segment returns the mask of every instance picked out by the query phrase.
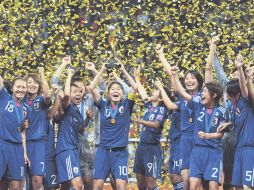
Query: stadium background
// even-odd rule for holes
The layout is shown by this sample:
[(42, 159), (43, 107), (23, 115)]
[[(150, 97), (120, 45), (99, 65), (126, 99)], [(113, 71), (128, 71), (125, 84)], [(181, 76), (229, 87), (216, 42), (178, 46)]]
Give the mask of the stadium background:
[[(151, 86), (155, 77), (161, 77), (167, 84), (167, 78), (155, 54), (154, 47), (157, 42), (164, 45), (167, 59), (174, 64), (178, 64), (183, 74), (186, 69), (195, 68), (202, 72), (208, 52), (207, 42), (212, 36), (219, 35), (221, 40), (218, 46), (219, 57), (227, 74), (232, 70), (234, 57), (239, 51), (247, 62), (253, 63), (254, 55), (254, 18), (254, 4), (252, 0), (196, 0), (192, 1), (184, 0), (134, 0), (130, 1), (124, 0), (27, 0), (2, 0), (0, 4), (0, 73), (5, 79), (10, 80), (15, 76), (24, 75), (30, 72), (36, 72), (37, 66), (44, 66), (48, 79), (60, 63), (64, 55), (72, 55), (72, 64), (78, 75), (84, 76), (88, 80), (89, 74), (84, 68), (84, 62), (93, 61), (98, 69), (103, 62), (115, 56), (121, 59), (129, 72), (133, 73), (133, 68), (138, 65), (142, 65), (142, 82), (147, 86)], [(132, 127), (130, 136), (132, 140), (130, 147), (130, 162), (133, 162), (135, 146), (139, 131), (139, 127)], [(168, 187), (169, 180), (164, 168), (162, 189)], [(168, 151), (167, 143), (162, 142), (163, 148)], [(163, 133), (163, 137), (167, 138), (167, 128)]]

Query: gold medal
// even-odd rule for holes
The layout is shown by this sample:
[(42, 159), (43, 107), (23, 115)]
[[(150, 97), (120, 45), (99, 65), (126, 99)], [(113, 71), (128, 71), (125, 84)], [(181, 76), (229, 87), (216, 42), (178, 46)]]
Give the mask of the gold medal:
[(111, 120), (111, 124), (115, 124), (116, 122), (116, 121), (113, 117)]
[(189, 119), (189, 123), (192, 123), (193, 121), (191, 116)]

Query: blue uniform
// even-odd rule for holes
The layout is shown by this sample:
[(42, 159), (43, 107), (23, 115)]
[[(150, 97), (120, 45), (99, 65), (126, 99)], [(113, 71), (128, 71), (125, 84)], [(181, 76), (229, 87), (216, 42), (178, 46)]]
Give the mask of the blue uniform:
[(171, 125), (169, 131), (170, 148), (170, 152), (169, 169), (169, 173), (172, 174), (176, 174), (180, 175), (180, 164), (181, 166), (180, 159), (180, 139), (181, 135), (180, 122), (180, 111), (178, 110), (173, 110), (169, 116), (171, 123)]
[(254, 114), (253, 109), (250, 102), (246, 98), (240, 97), (236, 105), (229, 104), (228, 108), (231, 117), (230, 117), (234, 127), (234, 132), (236, 139), (236, 150), (234, 164), (232, 182), (232, 184), (237, 186), (242, 185), (246, 185), (254, 188), (254, 161), (253, 163), (254, 157), (254, 130), (253, 126), (254, 120)]
[[(128, 176), (128, 152), (126, 148), (128, 144), (128, 140), (130, 125), (130, 119), (134, 104), (134, 101), (132, 101), (132, 94), (129, 94), (128, 98), (121, 101), (115, 109), (112, 108), (109, 101), (105, 101), (101, 99), (98, 105), (100, 117), (100, 143), (98, 148), (96, 152), (94, 163), (94, 179), (101, 179), (105, 180), (110, 172), (111, 172), (115, 179), (120, 179), (127, 180)], [(115, 118), (115, 122), (111, 123), (113, 118)]]
[(46, 188), (58, 188), (59, 186), (57, 183), (57, 171), (55, 157), (55, 131), (54, 126), (55, 126), (52, 120), (47, 120), (47, 134), (46, 147), (45, 166), (44, 186)]
[(226, 109), (221, 106), (217, 106), (213, 108), (212, 113), (209, 113), (204, 105), (200, 102), (196, 102), (192, 100), (189, 105), (194, 108), (193, 109), (195, 113), (195, 124), (194, 137), (195, 139), (194, 143), (194, 147), (191, 154), (190, 163), (190, 177), (194, 177), (207, 180), (208, 181), (215, 181), (221, 184), (221, 177), (223, 156), (222, 149), (222, 138), (218, 139), (201, 139), (198, 135), (198, 131), (202, 131), (206, 133), (216, 133), (218, 128), (223, 121), (224, 123), (226, 119), (225, 117)]
[(5, 88), (0, 89), (0, 150), (0, 177), (1, 179), (6, 172), (6, 177), (11, 180), (22, 180), (24, 177), (24, 149), (23, 151), (21, 132), (23, 122), (28, 119), (29, 115), (29, 110), (28, 106), (24, 103), (17, 104), (12, 98)]
[(45, 166), (45, 149), (46, 131), (47, 133), (46, 124), (46, 118), (48, 109), (50, 105), (46, 104), (43, 96), (38, 96), (37, 98), (31, 101), (27, 100), (26, 101), (26, 102), (29, 106), (30, 110), (29, 127), (27, 130), (26, 136), (27, 144), (27, 151), (28, 157), (30, 161), (29, 172), (32, 175), (38, 176), (42, 176), (46, 174), (44, 170)]
[(162, 156), (162, 152), (160, 146), (160, 140), (163, 127), (165, 119), (167, 115), (167, 111), (165, 107), (163, 106), (159, 106), (153, 107), (152, 102), (148, 102), (145, 106), (146, 110), (144, 116), (143, 115), (143, 120), (156, 122), (157, 120), (160, 124), (161, 125), (157, 128), (146, 127), (145, 125), (142, 125), (142, 129), (140, 137), (140, 141), (138, 145), (135, 157), (134, 166), (134, 173), (137, 173), (142, 174), (148, 177), (160, 178), (161, 170)]
[(64, 110), (64, 114), (62, 119), (61, 122), (56, 147), (56, 160), (58, 175), (58, 183), (61, 183), (65, 181), (68, 181), (76, 177), (81, 176), (80, 171), (80, 166), (78, 152), (77, 150), (78, 146), (78, 135), (80, 128), (84, 128), (84, 122), (81, 114), (80, 113), (78, 108), (72, 103), (67, 107), (63, 106)]
[[(180, 165), (181, 170), (185, 169), (189, 169), (190, 163), (190, 157), (194, 143), (194, 117), (193, 108), (190, 107), (186, 100), (184, 100), (181, 96), (180, 99), (180, 104), (179, 102), (178, 107), (180, 110), (180, 125), (181, 129), (180, 148), (180, 159), (181, 167)], [(198, 102), (200, 102), (201, 98), (201, 93), (197, 93), (193, 98), (193, 101)]]

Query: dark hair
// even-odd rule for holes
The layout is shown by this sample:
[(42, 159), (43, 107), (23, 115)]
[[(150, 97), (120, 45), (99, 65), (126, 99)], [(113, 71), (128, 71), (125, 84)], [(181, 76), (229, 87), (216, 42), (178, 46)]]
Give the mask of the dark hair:
[(39, 74), (35, 73), (32, 73), (27, 76), (27, 80), (30, 78), (32, 78), (39, 86), (38, 90), (38, 94), (41, 93), (41, 79)]
[(203, 84), (203, 78), (199, 71), (195, 70), (190, 70), (186, 72), (184, 78), (186, 78), (187, 74), (191, 73), (189, 74), (191, 74), (197, 79), (198, 83), (198, 90), (199, 92), (202, 88)]
[(71, 79), (71, 83), (79, 82), (83, 82), (83, 79), (79, 77), (75, 77)]
[(20, 77), (15, 78), (12, 82), (11, 85), (12, 88), (15, 84), (17, 82), (15, 81), (21, 80), (27, 83), (27, 82), (24, 78)]
[(109, 91), (109, 90), (113, 84), (118, 84), (121, 88), (123, 92), (124, 90), (123, 86), (120, 82), (116, 81), (114, 81), (110, 83), (107, 88), (107, 91)]
[(211, 83), (206, 83), (205, 86), (208, 90), (209, 92), (212, 97), (216, 94), (217, 95), (214, 99), (214, 101), (218, 104), (220, 100), (223, 95), (223, 89), (221, 85), (219, 83), (215, 82), (209, 82)]
[(233, 79), (229, 81), (226, 86), (226, 91), (228, 95), (234, 97), (238, 95), (239, 94), (241, 94), (240, 84), (239, 83), (239, 79)]

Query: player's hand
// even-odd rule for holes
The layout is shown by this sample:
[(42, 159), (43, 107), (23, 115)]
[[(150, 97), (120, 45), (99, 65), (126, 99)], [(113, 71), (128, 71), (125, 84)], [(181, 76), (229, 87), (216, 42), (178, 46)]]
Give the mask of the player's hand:
[(131, 118), (131, 121), (135, 123), (133, 124), (138, 124), (139, 118), (135, 115), (134, 114)]
[(160, 89), (164, 88), (163, 87), (163, 85), (161, 81), (160, 80), (156, 80), (155, 83), (156, 86)]
[(220, 40), (219, 36), (216, 36), (212, 38), (211, 43), (215, 44), (216, 46), (218, 44)]
[(74, 74), (75, 73), (73, 69), (72, 68), (68, 68), (68, 76), (72, 77)]
[(85, 67), (86, 69), (90, 71), (94, 71), (95, 70), (95, 66), (93, 62), (86, 62)]
[(25, 165), (31, 166), (30, 165), (30, 161), (26, 153), (24, 153), (24, 161)]
[(109, 76), (109, 80), (112, 81), (117, 80), (117, 76), (115, 72), (114, 71), (110, 73)]
[(198, 135), (201, 139), (206, 139), (206, 133), (202, 131), (200, 131), (199, 130)]
[(243, 67), (243, 59), (241, 54), (238, 54), (235, 60), (235, 64), (236, 68), (238, 68), (239, 69), (242, 65)]
[(251, 68), (250, 64), (245, 70), (246, 76), (249, 78), (253, 79), (254, 67), (252, 66)]
[(171, 67), (172, 75), (178, 75), (176, 74), (180, 71), (179, 70), (178, 66), (175, 65)]
[(44, 68), (42, 67), (38, 67), (38, 72), (40, 75), (44, 74)]
[(67, 56), (63, 58), (62, 61), (63, 64), (68, 65), (71, 63), (71, 56)]
[(91, 119), (94, 117), (94, 111), (93, 113), (92, 109), (87, 109), (86, 112), (87, 117)]
[(162, 48), (161, 44), (156, 44), (155, 51), (158, 55), (164, 54), (163, 53), (163, 46)]
[(140, 76), (140, 71), (141, 69), (139, 64), (138, 67), (134, 69), (134, 76), (135, 78), (139, 78)]
[(27, 129), (29, 125), (29, 122), (27, 118), (23, 123), (22, 128), (23, 129)]
[(221, 132), (230, 127), (231, 125), (232, 127), (232, 123), (223, 123), (217, 128), (217, 132)]

